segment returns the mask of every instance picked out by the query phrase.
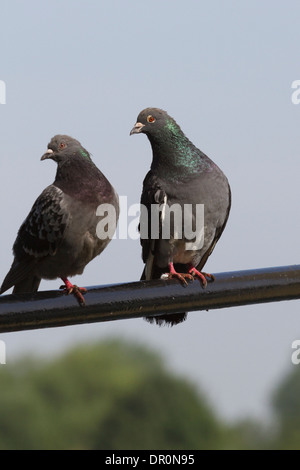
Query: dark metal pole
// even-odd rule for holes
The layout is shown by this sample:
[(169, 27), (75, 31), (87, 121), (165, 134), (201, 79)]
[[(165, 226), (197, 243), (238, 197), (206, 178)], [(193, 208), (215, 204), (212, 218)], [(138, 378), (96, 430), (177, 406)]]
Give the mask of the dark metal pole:
[(206, 310), (259, 303), (280, 301), (300, 298), (300, 265), (221, 273), (215, 275), (216, 281), (208, 283), (207, 289), (203, 289), (197, 279), (184, 288), (177, 280), (166, 281), (162, 280), (133, 282), (132, 283), (89, 288), (85, 296), (86, 306), (80, 307), (73, 296), (65, 296), (59, 291), (45, 291), (32, 294), (0, 296), (0, 333), (43, 328), (125, 319), (185, 311)]

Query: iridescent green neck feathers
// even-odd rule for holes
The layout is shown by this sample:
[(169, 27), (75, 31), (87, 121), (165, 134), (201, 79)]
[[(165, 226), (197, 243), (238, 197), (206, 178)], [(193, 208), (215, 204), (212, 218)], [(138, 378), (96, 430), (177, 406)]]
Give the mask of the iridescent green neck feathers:
[(151, 170), (164, 169), (170, 177), (175, 174), (178, 173), (185, 175), (197, 174), (210, 169), (213, 163), (205, 154), (195, 147), (193, 143), (187, 138), (178, 125), (173, 119), (169, 118), (165, 122), (163, 126), (152, 135), (148, 135), (153, 151), (153, 160)]

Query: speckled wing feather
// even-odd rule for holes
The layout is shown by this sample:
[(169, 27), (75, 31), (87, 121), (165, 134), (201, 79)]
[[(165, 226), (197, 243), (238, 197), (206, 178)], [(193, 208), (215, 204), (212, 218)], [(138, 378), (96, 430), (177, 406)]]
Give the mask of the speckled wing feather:
[(21, 226), (13, 248), (15, 259), (10, 270), (5, 278), (1, 287), (0, 293), (4, 292), (14, 285), (24, 280), (27, 276), (31, 276), (36, 262), (40, 259), (49, 255), (54, 255), (63, 239), (69, 216), (63, 205), (63, 192), (54, 185), (50, 185), (43, 191), (34, 204), (29, 214)]
[(13, 250), (16, 256), (20, 254), (25, 253), (36, 258), (45, 256), (49, 254), (54, 255), (63, 237), (67, 222), (68, 213), (62, 208), (63, 192), (55, 186), (51, 185), (46, 188), (38, 198), (34, 204), (28, 216), (20, 228), (17, 238), (14, 245)]

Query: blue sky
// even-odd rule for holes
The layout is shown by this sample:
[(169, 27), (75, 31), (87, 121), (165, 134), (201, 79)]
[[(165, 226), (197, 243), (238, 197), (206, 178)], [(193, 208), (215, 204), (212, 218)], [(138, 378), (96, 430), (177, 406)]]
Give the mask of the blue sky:
[[(128, 137), (139, 111), (148, 106), (161, 107), (175, 118), (189, 138), (222, 168), (231, 183), (233, 202), (228, 226), (205, 268), (211, 273), (298, 263), (299, 223), (299, 140), (300, 106), (292, 103), (292, 82), (299, 79), (299, 25), (300, 5), (298, 1), (221, 1), (171, 0), (144, 2), (124, 0), (44, 0), (2, 0), (1, 5), (1, 56), (0, 79), (6, 82), (6, 105), (0, 105), (0, 158), (1, 278), (5, 276), (12, 261), (11, 248), (20, 225), (40, 192), (53, 181), (56, 169), (53, 161), (39, 162), (52, 136), (58, 133), (66, 133), (78, 139), (93, 155), (94, 161), (110, 180), (120, 195), (128, 196), (128, 205), (139, 202), (143, 179), (151, 164), (151, 148), (145, 136)], [(221, 414), (228, 418), (267, 413), (267, 395), (282, 375), (291, 369), (292, 342), (300, 337), (299, 301), (190, 313), (187, 322), (175, 328), (157, 328), (141, 320), (0, 335), (7, 345), (7, 368), (10, 358), (30, 352), (37, 354), (54, 354), (82, 341), (117, 336), (148, 344), (163, 352), (171, 368), (184, 374), (204, 389)], [(83, 275), (75, 280), (82, 286), (129, 282), (139, 279), (142, 268), (140, 244), (135, 240), (113, 240), (104, 253), (87, 267)], [(57, 289), (59, 281), (43, 281), (41, 289)]]

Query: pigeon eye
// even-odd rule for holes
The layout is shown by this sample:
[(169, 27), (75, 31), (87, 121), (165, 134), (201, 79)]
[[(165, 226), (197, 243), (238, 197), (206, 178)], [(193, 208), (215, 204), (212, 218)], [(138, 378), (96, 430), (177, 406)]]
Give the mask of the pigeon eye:
[(150, 124), (151, 123), (155, 122), (155, 118), (151, 115), (150, 114), (147, 118), (147, 120)]
[(59, 144), (59, 148), (61, 149), (65, 148), (66, 144), (62, 142)]

